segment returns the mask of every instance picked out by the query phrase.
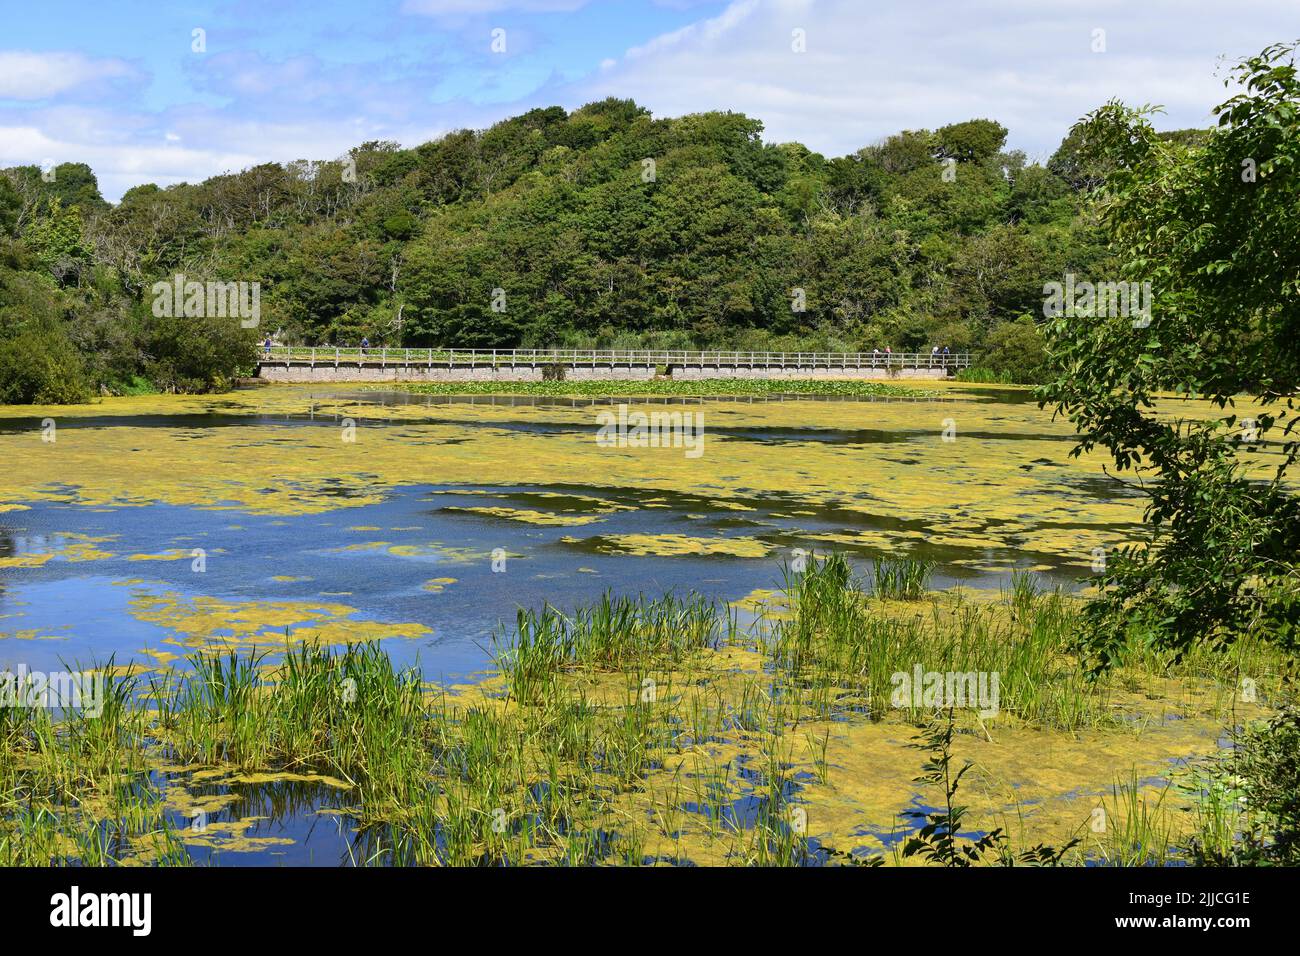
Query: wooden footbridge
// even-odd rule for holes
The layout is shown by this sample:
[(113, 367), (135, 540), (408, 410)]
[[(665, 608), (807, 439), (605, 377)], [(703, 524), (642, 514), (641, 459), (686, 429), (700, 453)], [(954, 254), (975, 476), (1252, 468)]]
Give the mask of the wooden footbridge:
[(344, 348), (274, 345), (259, 348), (259, 377), (273, 381), (338, 382), (431, 381), (540, 381), (548, 379), (582, 381), (637, 381), (663, 377), (680, 380), (733, 379), (940, 379), (970, 366), (970, 353), (828, 352), (775, 352), (654, 350)]

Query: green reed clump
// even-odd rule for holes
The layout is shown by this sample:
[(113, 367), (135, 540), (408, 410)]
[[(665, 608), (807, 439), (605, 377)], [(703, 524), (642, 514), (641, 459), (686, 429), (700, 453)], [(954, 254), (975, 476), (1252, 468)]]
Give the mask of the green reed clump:
[(1283, 706), (1272, 718), (1249, 725), (1234, 733), (1234, 748), (1202, 761), (1193, 769), (1196, 830), (1186, 850), (1198, 865), (1296, 866), (1300, 861), (1300, 710), (1290, 704)]
[(494, 635), (494, 654), (499, 670), (508, 677), (509, 689), (518, 701), (535, 702), (553, 694), (560, 674), (578, 667), (606, 670), (623, 670), (658, 663), (675, 666), (700, 649), (717, 648), (722, 640), (734, 637), (735, 615), (722, 618), (715, 602), (694, 593), (683, 599), (673, 595), (653, 599), (643, 596), (614, 598), (607, 592), (596, 604), (567, 615), (547, 604), (541, 610), (519, 609), (514, 635)]
[(418, 799), (427, 789), (428, 756), (423, 743), (430, 728), (417, 670), (398, 671), (377, 644), (352, 646), (339, 653), (305, 644), (286, 649), (283, 663), (273, 670), (263, 667), (265, 652), (198, 653), (187, 659), (191, 669), (183, 674), (172, 671), (151, 681), (158, 735), (175, 758), (181, 762), (226, 763), (242, 769), (307, 770), (333, 774), (360, 787), (363, 796), (375, 800)]
[(878, 598), (900, 600), (919, 600), (926, 594), (935, 566), (933, 562), (905, 558), (903, 559), (882, 559), (875, 562), (873, 571), (874, 593)]
[(1011, 584), (1010, 606), (1017, 615), (1028, 613), (1032, 611), (1036, 601), (1042, 592), (1042, 583), (1038, 575), (1032, 572), (1016, 570), (1012, 573)]
[(803, 573), (787, 576), (787, 591), (795, 596), (791, 618), (776, 623), (771, 650), (776, 671), (814, 713), (824, 717), (863, 709), (877, 719), (894, 709), (916, 724), (926, 721), (938, 702), (928, 702), (921, 694), (895, 694), (916, 672), (958, 675), (964, 687), (977, 686), (980, 679), (991, 692), (994, 674), (997, 679), (996, 709), (1048, 725), (1072, 729), (1108, 720), (1106, 683), (1091, 680), (1070, 652), (1076, 610), (1074, 604), (1058, 591), (1044, 593), (1024, 582), (1009, 606), (934, 601), (925, 612), (904, 617), (888, 613), (871, 601), (880, 595), (879, 584), (867, 595), (842, 558), (812, 559)]
[(163, 865), (189, 862), (164, 812), (164, 801), (151, 785), (145, 744), (150, 721), (149, 713), (136, 703), (137, 680), (115, 675), (112, 660), (106, 666), (68, 670), (86, 680), (93, 671), (101, 694), (57, 715), (47, 706), (0, 708), (0, 865), (53, 865), (113, 866), (132, 858)]
[(1116, 781), (1109, 798), (1104, 798), (1094, 814), (1092, 828), (1097, 836), (1093, 855), (1097, 862), (1111, 866), (1142, 866), (1163, 865), (1169, 860), (1174, 841), (1171, 823), (1163, 808), (1170, 789), (1168, 785), (1155, 792), (1143, 787), (1134, 771), (1127, 781)]

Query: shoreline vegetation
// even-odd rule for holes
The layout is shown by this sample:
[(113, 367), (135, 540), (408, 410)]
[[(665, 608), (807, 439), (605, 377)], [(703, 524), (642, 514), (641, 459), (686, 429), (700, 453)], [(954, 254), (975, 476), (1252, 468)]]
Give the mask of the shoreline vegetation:
[[(264, 337), (299, 345), (398, 347), (720, 348), (747, 351), (928, 351), (935, 346), (979, 353), (981, 363), (1009, 381), (1042, 382), (1048, 372), (1040, 313), (1043, 284), (1071, 271), (1086, 275), (1110, 269), (1109, 254), (1087, 219), (1091, 174), (1071, 136), (1042, 164), (1007, 146), (1008, 129), (992, 119), (974, 118), (930, 130), (905, 130), (843, 156), (824, 156), (797, 143), (764, 142), (762, 121), (730, 111), (657, 118), (630, 99), (608, 98), (571, 111), (554, 105), (407, 148), (390, 141), (365, 141), (335, 160), (268, 163), (190, 183), (134, 185), (115, 205), (104, 200), (95, 171), (85, 161), (0, 168), (0, 404), (68, 404), (97, 393), (213, 392), (251, 369)], [(212, 290), (229, 288), (239, 296), (217, 303)]]
[[(567, 614), (551, 607), (523, 611), (494, 641), (495, 666), (479, 684), (443, 687), (396, 668), (376, 643), (331, 650), (308, 643), (228, 654), (198, 652), (177, 669), (143, 670), (106, 663), (110, 690), (100, 719), (24, 708), (0, 708), (0, 864), (189, 864), (188, 846), (220, 853), (269, 849), (277, 841), (245, 834), (258, 819), (258, 787), (289, 781), (329, 790), (354, 832), (340, 835), (344, 863), (386, 865), (660, 864), (775, 865), (1156, 864), (1222, 858), (1242, 833), (1269, 833), (1268, 807), (1235, 799), (1251, 782), (1224, 771), (1217, 738), (1262, 723), (1285, 698), (1286, 655), (1264, 644), (1241, 641), (1226, 651), (1197, 648), (1177, 662), (1132, 635), (1111, 671), (1095, 676), (1070, 648), (1081, 602), (1022, 572), (994, 599), (925, 591), (928, 567), (903, 560), (878, 566), (871, 582), (857, 582), (845, 560), (833, 555), (786, 574), (783, 591), (750, 596), (756, 624), (742, 628), (738, 611), (697, 595), (605, 599)], [(996, 712), (897, 697), (898, 676), (925, 671), (999, 674)], [(951, 805), (955, 786), (922, 774), (923, 752), (971, 765), (958, 808)], [(1277, 773), (1267, 748), (1255, 747), (1255, 774)], [(1238, 693), (1246, 674), (1253, 694)]]
[(844, 396), (933, 397), (940, 394), (937, 390), (861, 380), (784, 380), (726, 379), (695, 381), (657, 379), (649, 381), (580, 381), (399, 383), (366, 386), (365, 391), (390, 391), (397, 390), (426, 395), (477, 395), (482, 394), (557, 397), (681, 397), (810, 396)]

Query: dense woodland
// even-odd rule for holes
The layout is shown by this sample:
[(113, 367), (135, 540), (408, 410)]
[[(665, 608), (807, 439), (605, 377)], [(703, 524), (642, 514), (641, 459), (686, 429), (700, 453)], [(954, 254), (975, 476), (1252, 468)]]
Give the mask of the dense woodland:
[[(763, 144), (761, 122), (732, 112), (657, 119), (631, 101), (610, 99), (570, 112), (558, 107), (534, 110), (481, 131), (460, 131), (409, 150), (385, 142), (367, 142), (339, 161), (270, 163), (195, 184), (134, 187), (114, 206), (102, 200), (93, 171), (83, 164), (7, 169), (0, 176), (0, 401), (67, 401), (94, 391), (195, 390), (219, 386), (251, 366), (256, 342), (269, 333), (288, 343), (430, 346), (643, 346), (805, 349), (973, 350), (987, 373), (1019, 382), (1043, 377), (1042, 286), (1066, 273), (1105, 274), (1108, 252), (1081, 199), (1101, 181), (1068, 137), (1044, 166), (1005, 148), (1007, 129), (986, 118), (897, 134), (848, 156), (828, 159), (797, 144)], [(180, 273), (189, 279), (261, 283), (261, 325), (253, 331), (221, 319), (154, 316), (150, 286)]]

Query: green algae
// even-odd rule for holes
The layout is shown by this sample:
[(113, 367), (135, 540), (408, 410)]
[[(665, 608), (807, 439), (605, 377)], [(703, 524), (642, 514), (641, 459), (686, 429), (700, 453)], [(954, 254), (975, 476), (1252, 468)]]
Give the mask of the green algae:
[(603, 519), (596, 515), (579, 515), (544, 512), (534, 510), (484, 506), (445, 506), (441, 510), (445, 512), (471, 514), (502, 519), (515, 522), (544, 526), (578, 526), (597, 522)]
[[(998, 551), (1026, 553), (1084, 569), (1096, 549), (1141, 541), (1142, 497), (1098, 481), (1104, 458), (1097, 453), (1069, 459), (1072, 430), (1032, 404), (994, 403), (950, 387), (941, 399), (900, 402), (700, 402), (708, 442), (703, 459), (685, 459), (671, 449), (601, 448), (596, 443), (596, 413), (590, 408), (454, 404), (390, 406), (381, 419), (366, 405), (285, 386), (221, 396), (139, 396), (55, 409), (11, 407), (0, 410), (0, 420), (49, 416), (88, 424), (60, 429), (58, 442), (28, 455), (22, 432), (0, 434), (0, 452), (9, 464), (0, 478), (0, 506), (26, 506), (39, 501), (78, 503), (88, 508), (142, 506), (155, 502), (280, 516), (322, 513), (376, 504), (401, 487), (427, 478), (431, 461), (445, 493), (528, 494), (558, 495), (554, 506), (485, 512), (484, 517), (552, 523), (539, 515), (581, 514), (554, 523), (590, 523), (612, 510), (632, 507), (609, 500), (609, 491), (632, 498), (643, 509), (669, 507), (666, 496), (701, 501), (705, 510), (745, 512), (759, 502), (776, 505), (773, 517), (834, 516), (845, 530), (806, 529), (807, 538), (873, 551), (943, 548), (988, 553), (953, 556), (1000, 571)], [(195, 429), (158, 423), (164, 415), (238, 417), (241, 427)], [(1210, 417), (1216, 411), (1205, 403), (1169, 403), (1171, 416)], [(287, 428), (253, 414), (292, 419), (310, 410), (315, 417), (311, 426)], [(764, 434), (844, 435), (843, 441), (767, 439)], [(1267, 474), (1277, 454), (1267, 447), (1250, 458), (1257, 472)], [(40, 557), (0, 557), (6, 567), (36, 566)], [(865, 431), (897, 437), (886, 443), (853, 439)], [(347, 441), (340, 422), (355, 421), (355, 441)], [(944, 422), (952, 420), (954, 441), (944, 441)], [(521, 421), (540, 430), (503, 426)]]
[(595, 536), (583, 539), (567, 536), (560, 540), (565, 543), (584, 546), (603, 553), (665, 557), (689, 555), (717, 555), (747, 558), (764, 558), (771, 550), (771, 546), (752, 538), (699, 537), (670, 533), (658, 534), (628, 534)]
[(133, 594), (129, 607), (131, 614), (138, 619), (166, 628), (170, 633), (162, 642), (188, 649), (200, 648), (281, 647), (302, 642), (339, 646), (376, 640), (420, 638), (433, 632), (427, 626), (415, 623), (389, 623), (354, 619), (358, 609), (343, 604), (301, 601), (234, 601), (203, 595), (188, 596), (174, 591), (158, 593), (139, 591)]

